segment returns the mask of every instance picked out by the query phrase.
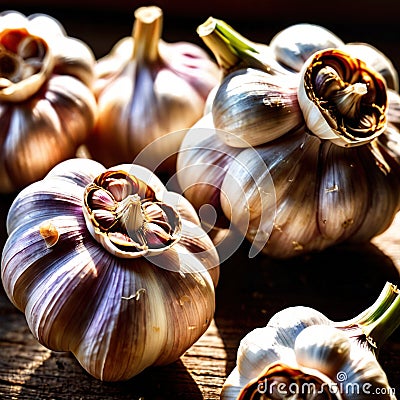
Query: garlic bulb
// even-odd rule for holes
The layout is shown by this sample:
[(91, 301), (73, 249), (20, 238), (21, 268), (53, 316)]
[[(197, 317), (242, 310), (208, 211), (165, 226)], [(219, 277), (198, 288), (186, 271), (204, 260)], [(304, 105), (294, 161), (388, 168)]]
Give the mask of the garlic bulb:
[(47, 347), (55, 351), (71, 351), (85, 370), (95, 377), (105, 381), (128, 380), (151, 365), (163, 365), (175, 361), (204, 333), (212, 320), (215, 307), (215, 292), (219, 271), (219, 257), (211, 240), (200, 226), (200, 222), (192, 206), (179, 194), (167, 191), (162, 183), (149, 169), (136, 165), (119, 165), (107, 170), (96, 161), (81, 158), (69, 160), (59, 164), (41, 181), (35, 182), (21, 191), (12, 204), (7, 219), (8, 238), (2, 254), (1, 276), (6, 293), (15, 306), (25, 313), (27, 323), (34, 337)]
[(390, 386), (385, 373), (378, 361), (375, 353), (389, 336), (400, 324), (400, 304), (397, 287), (387, 282), (377, 301), (363, 313), (349, 321), (337, 322), (332, 321), (323, 314), (313, 308), (301, 306), (290, 307), (276, 313), (269, 321), (265, 327), (257, 328), (250, 332), (241, 340), (237, 355), (237, 365), (227, 378), (222, 390), (221, 399), (285, 399), (291, 396), (300, 396), (305, 399), (327, 399), (344, 400), (369, 398), (395, 400), (394, 390)]
[[(192, 125), (202, 116), (207, 96), (212, 88), (220, 82), (220, 70), (203, 49), (196, 45), (188, 42), (168, 43), (161, 39), (163, 13), (161, 9), (155, 6), (138, 8), (135, 12), (135, 19), (132, 36), (121, 39), (108, 54), (99, 60), (96, 65), (96, 80), (94, 88), (99, 107), (99, 117), (88, 145), (89, 150), (94, 158), (108, 166), (123, 162), (132, 162), (138, 154), (151, 143), (151, 149), (142, 157), (147, 167), (171, 174), (175, 169), (174, 155), (178, 150), (184, 131)], [(160, 165), (171, 156), (173, 160)]]
[[(273, 257), (286, 258), (321, 250), (345, 241), (359, 243), (368, 241), (388, 228), (400, 207), (400, 134), (398, 129), (400, 96), (395, 90), (388, 89), (385, 78), (363, 61), (350, 55), (342, 45), (341, 49), (318, 50), (304, 63), (302, 71), (285, 75), (273, 75), (256, 68), (247, 68), (228, 73), (218, 87), (208, 116), (202, 118), (186, 135), (193, 139), (184, 140), (177, 161), (177, 179), (185, 195), (199, 209), (204, 204), (212, 205), (217, 211), (222, 209), (224, 216), (260, 250)], [(191, 177), (187, 174), (210, 153), (226, 152), (225, 156), (213, 160), (213, 170), (219, 169), (218, 175), (209, 168)], [(213, 139), (203, 143), (201, 137), (208, 137), (206, 130), (214, 131)], [(219, 189), (214, 191), (203, 190), (204, 182)], [(199, 149), (198, 143), (202, 143), (203, 149)], [(185, 190), (190, 183), (191, 191)]]
[(77, 148), (86, 141), (89, 131), (93, 128), (97, 111), (96, 101), (91, 89), (95, 59), (91, 50), (84, 42), (68, 36), (59, 22), (50, 16), (43, 14), (34, 14), (27, 17), (16, 11), (7, 11), (0, 14), (0, 129), (1, 134), (0, 191), (4, 193), (16, 191), (29, 184), (44, 177), (47, 172), (59, 162), (75, 156)]

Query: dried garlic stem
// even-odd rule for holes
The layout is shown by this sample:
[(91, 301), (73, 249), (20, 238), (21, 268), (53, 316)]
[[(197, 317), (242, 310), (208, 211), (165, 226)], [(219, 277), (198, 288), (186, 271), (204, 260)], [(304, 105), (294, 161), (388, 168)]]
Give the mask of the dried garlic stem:
[(377, 351), (379, 351), (379, 349), (382, 345), (400, 325), (400, 298), (398, 295), (396, 298), (387, 310), (375, 321), (371, 324), (369, 324), (363, 328), (363, 332), (365, 333), (366, 337), (371, 339), (374, 343), (376, 347)]
[(398, 287), (387, 281), (380, 294), (375, 302), (367, 309), (354, 318), (350, 320), (344, 321), (339, 324), (344, 326), (348, 326), (354, 324), (367, 326), (378, 320), (388, 309), (394, 301), (398, 296), (399, 292)]
[(207, 46), (213, 53), (220, 67), (226, 74), (235, 69), (250, 67), (256, 68), (272, 74), (283, 73), (283, 70), (279, 71), (277, 67), (272, 67), (272, 59), (270, 64), (266, 58), (257, 47), (257, 44), (245, 38), (230, 26), (221, 20), (210, 17), (197, 28), (197, 32)]
[(158, 45), (161, 37), (162, 30), (163, 14), (161, 9), (156, 6), (150, 6), (148, 7), (141, 7), (136, 10), (134, 14), (135, 18), (135, 21), (132, 34), (134, 40), (133, 57), (137, 62), (152, 63), (157, 61), (159, 57)]

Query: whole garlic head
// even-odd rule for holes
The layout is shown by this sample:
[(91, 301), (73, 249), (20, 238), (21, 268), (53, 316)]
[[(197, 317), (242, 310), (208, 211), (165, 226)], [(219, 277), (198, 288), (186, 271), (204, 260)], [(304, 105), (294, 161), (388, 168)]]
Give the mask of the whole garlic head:
[(53, 351), (71, 351), (84, 369), (96, 378), (106, 381), (128, 380), (150, 366), (167, 364), (176, 360), (205, 332), (213, 317), (215, 306), (215, 292), (219, 271), (219, 259), (215, 247), (201, 226), (193, 207), (180, 195), (167, 191), (163, 184), (149, 169), (136, 165), (119, 165), (107, 170), (96, 161), (81, 158), (65, 161), (52, 169), (46, 177), (22, 190), (11, 205), (7, 221), (8, 238), (2, 254), (1, 277), (6, 292), (13, 304), (25, 314), (28, 326), (36, 339)]
[(98, 60), (96, 67), (96, 80), (94, 89), (99, 105), (99, 115), (94, 133), (88, 145), (90, 151), (96, 159), (109, 166), (122, 162), (132, 162), (139, 153), (151, 143), (151, 148), (143, 157), (149, 168), (172, 173), (175, 169), (174, 163), (168, 162), (161, 165), (169, 156), (174, 156), (178, 149), (185, 129), (190, 128), (202, 115), (208, 93), (220, 82), (220, 71), (216, 64), (201, 47), (188, 42), (168, 43), (161, 39), (163, 12), (158, 6), (140, 7), (135, 12), (135, 19), (132, 36), (121, 39), (106, 56)]
[(24, 15), (16, 11), (7, 11), (0, 14), (0, 138), (0, 150), (2, 155), (0, 161), (0, 193), (13, 192), (45, 176), (47, 172), (59, 162), (75, 156), (77, 148), (86, 141), (89, 131), (93, 128), (97, 112), (96, 100), (91, 90), (94, 74), (95, 58), (89, 46), (80, 40), (68, 36), (59, 22), (50, 16), (43, 14)]
[[(227, 73), (217, 89), (208, 113), (187, 133), (177, 160), (177, 177), (183, 191), (190, 185), (190, 191), (186, 191), (187, 198), (201, 208), (200, 201), (223, 211), (223, 215), (258, 248), (272, 257), (286, 258), (322, 250), (345, 241), (357, 243), (367, 242), (388, 228), (400, 208), (400, 134), (398, 129), (400, 96), (394, 89), (397, 76), (383, 54), (361, 44), (322, 49), (324, 41), (317, 34), (312, 42), (312, 34), (297, 43), (295, 36), (287, 35), (294, 43), (281, 43), (283, 47), (301, 52), (295, 60), (306, 59), (300, 71), (283, 74), (255, 64), (248, 66), (255, 56), (243, 43), (245, 54), (241, 60), (248, 67)], [(209, 154), (221, 154), (221, 150), (226, 154), (213, 159), (213, 170), (208, 168), (196, 175), (188, 175)], [(215, 132), (212, 141), (200, 130)], [(260, 201), (268, 195), (275, 203)], [(229, 43), (236, 43), (230, 30)], [(232, 50), (236, 62), (240, 54)], [(225, 43), (223, 55), (230, 48)], [(317, 50), (309, 56), (309, 48)], [(262, 179), (269, 173), (271, 179)]]

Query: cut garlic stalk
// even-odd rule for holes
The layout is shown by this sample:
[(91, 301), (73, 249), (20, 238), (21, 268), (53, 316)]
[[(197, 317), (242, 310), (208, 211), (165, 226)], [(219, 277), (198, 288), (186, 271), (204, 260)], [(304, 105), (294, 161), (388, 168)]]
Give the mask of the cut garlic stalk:
[(287, 75), (291, 72), (278, 63), (274, 57), (269, 46), (249, 40), (243, 36), (225, 22), (219, 19), (209, 17), (206, 21), (197, 28), (197, 32), (206, 45), (213, 53), (224, 75), (239, 69), (248, 68), (255, 68), (273, 75), (278, 75), (282, 74)]

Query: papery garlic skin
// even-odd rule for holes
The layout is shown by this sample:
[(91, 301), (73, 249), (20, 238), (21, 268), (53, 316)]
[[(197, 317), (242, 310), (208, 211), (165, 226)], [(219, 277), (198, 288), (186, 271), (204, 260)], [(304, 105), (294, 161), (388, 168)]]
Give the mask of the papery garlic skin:
[(382, 75), (386, 82), (387, 88), (398, 92), (400, 87), (398, 73), (390, 59), (386, 55), (376, 48), (368, 43), (356, 42), (351, 42), (339, 47), (341, 49), (353, 57), (363, 60), (369, 67)]
[[(212, 321), (215, 305), (214, 291), (218, 280), (219, 258), (211, 240), (202, 229), (194, 208), (180, 195), (168, 191), (157, 177), (144, 167), (133, 165), (120, 165), (107, 171), (100, 163), (87, 159), (72, 159), (58, 165), (43, 179), (22, 190), (11, 206), (7, 221), (9, 237), (3, 250), (1, 276), (6, 293), (17, 308), (24, 312), (30, 330), (39, 342), (55, 351), (71, 351), (85, 370), (95, 377), (105, 381), (127, 380), (150, 366), (168, 364), (179, 358), (205, 331)], [(179, 238), (152, 254), (148, 252), (127, 258), (122, 254), (112, 254), (97, 236), (87, 229), (88, 214), (83, 213), (85, 189), (106, 172), (113, 179), (119, 171), (124, 171), (142, 182), (158, 201), (173, 209), (175, 213), (168, 218), (179, 218)]]
[(122, 162), (132, 162), (138, 154), (150, 144), (151, 148), (144, 157), (148, 167), (172, 174), (176, 166), (171, 162), (161, 165), (168, 157), (176, 155), (185, 130), (190, 127), (202, 116), (207, 96), (212, 88), (219, 84), (220, 72), (218, 67), (201, 47), (187, 42), (168, 43), (161, 38), (163, 12), (160, 8), (153, 6), (136, 9), (133, 36), (120, 40), (109, 53), (98, 61), (96, 67), (96, 80), (94, 89), (99, 105), (99, 115), (94, 133), (88, 145), (90, 151), (94, 157), (109, 166)]
[(69, 37), (60, 23), (50, 16), (43, 14), (24, 15), (16, 11), (7, 11), (0, 14), (0, 134), (3, 139), (1, 143), (0, 180), (0, 191), (4, 193), (15, 191), (45, 176), (57, 163), (75, 156), (77, 148), (86, 141), (89, 131), (93, 128), (97, 114), (97, 103), (91, 90), (94, 74), (95, 57), (87, 44), (75, 38)]
[(276, 76), (252, 69), (242, 69), (229, 74), (220, 84), (213, 101), (212, 110), (214, 125), (221, 132), (227, 132), (226, 136), (220, 133), (222, 140), (228, 145), (235, 147), (241, 147), (256, 146), (271, 141), (296, 128), (303, 124), (303, 119), (297, 97), (298, 76), (292, 75), (288, 77)]
[(287, 27), (276, 34), (270, 41), (269, 46), (273, 54), (278, 62), (291, 69), (296, 72), (300, 72), (305, 61), (315, 52), (328, 48), (337, 48), (344, 45), (343, 41), (331, 31), (319, 25), (306, 23), (299, 23)]

